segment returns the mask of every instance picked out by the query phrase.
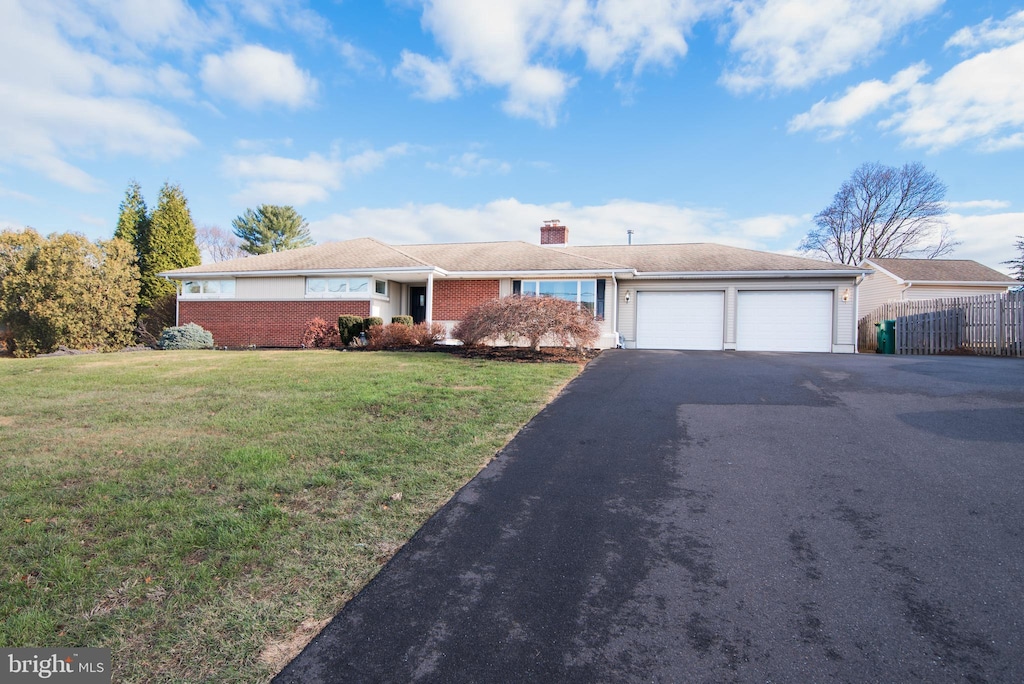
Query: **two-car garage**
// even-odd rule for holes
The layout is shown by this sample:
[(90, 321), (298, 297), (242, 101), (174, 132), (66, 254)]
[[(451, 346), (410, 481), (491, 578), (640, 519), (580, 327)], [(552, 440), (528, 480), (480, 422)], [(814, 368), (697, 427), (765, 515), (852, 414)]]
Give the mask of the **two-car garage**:
[(720, 290), (652, 291), (638, 291), (636, 295), (636, 347), (645, 349), (775, 351), (833, 352), (834, 310), (835, 290), (782, 290), (738, 289), (731, 292), (724, 288)]

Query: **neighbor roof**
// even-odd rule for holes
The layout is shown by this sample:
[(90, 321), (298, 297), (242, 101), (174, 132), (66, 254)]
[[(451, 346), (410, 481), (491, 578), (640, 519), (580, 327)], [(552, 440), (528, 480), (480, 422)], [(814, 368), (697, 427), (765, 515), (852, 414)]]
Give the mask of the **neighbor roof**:
[(973, 260), (879, 258), (873, 258), (865, 261), (874, 264), (902, 280), (913, 282), (985, 283), (1012, 284), (1018, 282), (1008, 276)]

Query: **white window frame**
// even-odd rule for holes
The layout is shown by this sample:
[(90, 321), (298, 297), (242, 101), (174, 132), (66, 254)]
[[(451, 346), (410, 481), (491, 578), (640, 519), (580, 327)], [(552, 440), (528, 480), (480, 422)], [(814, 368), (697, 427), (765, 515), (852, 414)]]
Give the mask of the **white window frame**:
[[(360, 300), (373, 299), (387, 299), (387, 281), (368, 277), (332, 277), (310, 276), (305, 278), (305, 298), (312, 299), (356, 299)], [(323, 290), (318, 291), (311, 290), (311, 285), (322, 283)], [(380, 282), (384, 284), (384, 295), (378, 292), (377, 287)], [(358, 291), (352, 291), (353, 284), (363, 288)], [(332, 291), (332, 285), (338, 288)]]
[[(532, 296), (536, 297), (541, 296), (540, 291), (540, 283), (576, 283), (576, 295), (575, 302), (578, 308), (582, 308), (582, 283), (587, 282), (592, 284), (592, 291), (594, 299), (591, 303), (593, 306), (593, 312), (596, 318), (597, 304), (597, 279), (540, 279), (528, 280), (524, 279), (520, 281), (520, 294), (523, 296)], [(526, 288), (527, 283), (534, 284), (533, 292), (528, 292)], [(564, 301), (574, 301), (566, 299)]]
[[(231, 299), (235, 297), (235, 279), (231, 278), (211, 278), (207, 279), (198, 279), (182, 281), (181, 290), (181, 297), (184, 299)], [(189, 286), (193, 283), (199, 283), (200, 292), (189, 292)], [(218, 282), (217, 291), (209, 291), (211, 283)], [(228, 284), (228, 292), (224, 291), (224, 284)]]

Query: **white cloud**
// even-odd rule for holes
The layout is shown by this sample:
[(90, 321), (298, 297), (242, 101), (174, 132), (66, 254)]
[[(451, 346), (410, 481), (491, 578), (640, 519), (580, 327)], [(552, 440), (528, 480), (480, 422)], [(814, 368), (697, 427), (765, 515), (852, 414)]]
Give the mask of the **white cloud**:
[(248, 108), (257, 108), (266, 104), (280, 104), (294, 110), (311, 103), (317, 91), (317, 81), (307, 72), (298, 67), (292, 55), (274, 51), (259, 45), (244, 45), (222, 55), (208, 55), (204, 57), (200, 73), (200, 78), (206, 91), (214, 95), (231, 99)]
[(0, 102), (0, 160), (42, 174), (53, 181), (81, 191), (99, 191), (101, 183), (70, 161), (68, 157), (119, 154), (174, 158), (198, 141), (166, 110), (141, 98), (155, 95), (188, 97), (187, 76), (167, 65), (150, 66), (118, 63), (104, 58), (89, 49), (88, 41), (94, 34), (88, 26), (76, 28), (75, 41), (88, 43), (83, 48), (72, 44), (64, 26), (73, 6), (43, 2), (28, 4), (6, 3), (0, 15)]
[(899, 72), (888, 82), (870, 80), (848, 88), (842, 97), (831, 101), (822, 100), (813, 105), (809, 111), (791, 118), (788, 127), (789, 132), (819, 129), (830, 129), (830, 133), (825, 137), (835, 137), (843, 133), (848, 127), (892, 102), (894, 98), (904, 94), (924, 76), (928, 73), (929, 69), (924, 63), (918, 63)]
[(1016, 255), (1014, 245), (1019, 236), (1024, 235), (1024, 212), (1006, 212), (986, 215), (967, 215), (952, 213), (947, 216), (947, 221), (955, 239), (963, 242), (949, 258), (972, 259), (1005, 273), (1009, 273), (1009, 267), (1002, 263)]
[(301, 206), (309, 203), (328, 199), (330, 192), (341, 189), (346, 178), (365, 175), (381, 167), (387, 160), (410, 153), (413, 147), (406, 144), (397, 144), (382, 150), (369, 149), (343, 158), (337, 152), (328, 157), (312, 152), (303, 159), (299, 159), (266, 154), (244, 155), (228, 155), (222, 160), (222, 174), (241, 183), (243, 188), (231, 198), (235, 201), (252, 205), (265, 203)]
[(1008, 45), (1017, 42), (1024, 41), (1024, 9), (1001, 21), (995, 21), (990, 18), (977, 25), (961, 29), (946, 42), (945, 47), (958, 47), (968, 52), (972, 52), (984, 47)]
[(445, 57), (438, 59), (406, 51), (392, 73), (413, 86), (416, 96), (434, 101), (458, 96), (460, 89), (480, 85), (504, 89), (507, 93), (501, 108), (511, 116), (532, 119), (549, 126), (556, 124), (564, 101), (578, 79), (557, 65), (558, 59), (582, 51), (589, 68), (602, 74), (627, 67), (635, 78), (650, 65), (668, 67), (687, 53), (686, 34), (703, 15), (722, 4), (722, 0), (650, 0), (640, 3), (628, 0), (508, 0), (498, 3), (482, 3), (475, 0), (425, 0), (422, 24), (434, 36)]
[(960, 209), (971, 210), (975, 209), (982, 210), (1000, 209), (1009, 207), (1011, 203), (1003, 200), (996, 200), (987, 199), (983, 200), (953, 201), (944, 202), (947, 209)]
[(511, 165), (501, 160), (486, 158), (475, 152), (467, 152), (460, 155), (451, 155), (445, 164), (428, 163), (427, 168), (434, 170), (441, 170), (449, 172), (454, 176), (462, 178), (487, 174), (505, 174), (511, 171)]
[(1024, 41), (1015, 44), (977, 55), (957, 65), (930, 84), (918, 83), (908, 90), (903, 107), (884, 122), (883, 126), (900, 134), (908, 145), (935, 151), (973, 141), (982, 152), (1024, 147)]
[(720, 80), (731, 92), (744, 93), (766, 88), (781, 90), (800, 88), (826, 78), (847, 72), (855, 65), (869, 60), (879, 52), (883, 43), (897, 35), (903, 27), (929, 14), (942, 4), (942, 0), (833, 0), (829, 2), (818, 0), (741, 0), (732, 6), (732, 20), (736, 28), (729, 44), (730, 50), (738, 55), (738, 63), (723, 74)]
[(401, 56), (401, 62), (392, 71), (393, 75), (413, 87), (415, 96), (428, 101), (438, 101), (455, 97), (459, 94), (459, 89), (456, 83), (450, 66), (442, 60), (432, 60), (425, 56), (403, 50)]
[(567, 202), (544, 204), (525, 203), (513, 198), (506, 198), (467, 208), (452, 207), (441, 204), (410, 204), (396, 208), (361, 208), (310, 222), (311, 232), (318, 241), (340, 240), (369, 235), (394, 244), (436, 243), (471, 241), (520, 240), (536, 244), (539, 240), (539, 228), (543, 220), (557, 218), (570, 228), (570, 244), (626, 244), (628, 228), (634, 230), (633, 244), (712, 242), (750, 248), (767, 248), (784, 233), (796, 231), (791, 240), (794, 244), (804, 235), (805, 218), (777, 215), (734, 220), (718, 209), (680, 207), (672, 204), (642, 202), (622, 199), (599, 205), (577, 206)]

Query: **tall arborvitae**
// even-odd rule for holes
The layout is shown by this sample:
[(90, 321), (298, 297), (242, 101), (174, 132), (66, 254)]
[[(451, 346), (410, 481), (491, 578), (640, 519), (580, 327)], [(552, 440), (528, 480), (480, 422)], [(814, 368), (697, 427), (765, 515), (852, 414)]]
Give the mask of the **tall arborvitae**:
[(140, 304), (144, 308), (151, 306), (164, 296), (174, 294), (175, 288), (173, 283), (158, 276), (160, 272), (201, 264), (201, 255), (196, 243), (196, 230), (188, 208), (187, 201), (180, 186), (165, 183), (161, 190), (157, 207), (153, 212), (141, 239), (141, 256), (140, 260), (141, 282)]
[(123, 239), (134, 247), (137, 259), (141, 260), (143, 237), (147, 231), (150, 218), (139, 183), (133, 178), (125, 192), (125, 197), (120, 206), (117, 226), (113, 237)]

